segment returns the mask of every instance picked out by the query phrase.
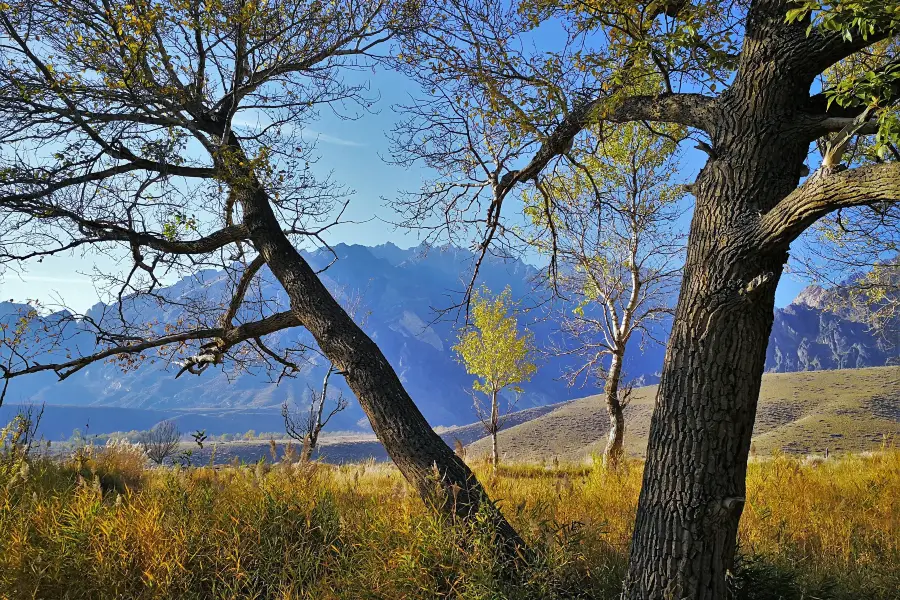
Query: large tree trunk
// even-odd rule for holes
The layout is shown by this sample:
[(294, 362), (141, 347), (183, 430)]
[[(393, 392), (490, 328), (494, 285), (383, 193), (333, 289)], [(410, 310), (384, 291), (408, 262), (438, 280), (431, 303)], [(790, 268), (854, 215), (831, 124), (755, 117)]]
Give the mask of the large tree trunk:
[(772, 293), (762, 293), (742, 305), (731, 305), (722, 293), (724, 284), (709, 285), (709, 279), (743, 275), (755, 278), (752, 268), (744, 270), (740, 260), (705, 264), (701, 269), (693, 258), (687, 271), (651, 425), (646, 465), (633, 539), (626, 597), (633, 600), (693, 599), (718, 600), (726, 598), (726, 576), (732, 566), (739, 518), (744, 505), (746, 466), (763, 368), (766, 345), (772, 322)]
[(774, 293), (787, 256), (786, 248), (767, 248), (758, 241), (757, 226), (761, 216), (796, 187), (807, 152), (806, 137), (790, 131), (798, 98), (807, 97), (813, 77), (789, 67), (795, 45), (805, 37), (805, 25), (786, 26), (784, 2), (756, 2), (757, 17), (748, 22), (743, 58), (733, 87), (721, 97), (716, 129), (711, 133), (713, 153), (694, 186), (696, 205), (690, 231), (684, 276), (652, 422), (624, 597), (630, 600), (721, 600), (727, 597), (727, 577), (733, 565), (738, 525), (745, 501), (745, 474), (768, 340), (773, 321)]
[(334, 299), (309, 265), (285, 236), (264, 191), (253, 181), (253, 185), (245, 186), (238, 196), (243, 212), (243, 219), (253, 243), (287, 293), (292, 311), (317, 342), (322, 351), (344, 377), (369, 419), (374, 431), (395, 464), (424, 500), (446, 516), (471, 518), (480, 509), (488, 511), (497, 528), (498, 537), (506, 550), (513, 554), (524, 545), (516, 532), (492, 503), (470, 469), (433, 430), (403, 387), (397, 375), (380, 350)]
[(611, 469), (617, 468), (624, 454), (624, 438), (625, 426), (623, 408), (619, 398), (619, 389), (622, 367), (622, 360), (620, 354), (614, 354), (605, 382), (604, 391), (607, 411), (610, 424), (610, 428), (603, 458), (604, 466)]

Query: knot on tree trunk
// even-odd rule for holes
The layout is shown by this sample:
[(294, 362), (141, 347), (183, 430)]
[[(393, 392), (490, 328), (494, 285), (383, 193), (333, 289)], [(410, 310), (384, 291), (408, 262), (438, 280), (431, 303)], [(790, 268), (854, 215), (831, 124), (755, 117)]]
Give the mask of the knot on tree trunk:
[(726, 523), (738, 517), (742, 512), (745, 501), (745, 497), (741, 496), (732, 496), (728, 497), (718, 498), (711, 500), (708, 504), (708, 511), (713, 518), (709, 522), (717, 524)]
[(773, 280), (776, 275), (772, 272), (764, 272), (755, 277), (744, 286), (739, 292), (740, 295), (749, 300), (766, 284)]

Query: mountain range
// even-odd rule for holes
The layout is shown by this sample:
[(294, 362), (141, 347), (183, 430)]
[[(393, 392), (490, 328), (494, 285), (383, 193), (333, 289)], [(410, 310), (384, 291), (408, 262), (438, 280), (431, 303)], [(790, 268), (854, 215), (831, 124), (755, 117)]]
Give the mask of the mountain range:
[[(470, 395), (472, 380), (452, 351), (458, 333), (457, 311), (439, 312), (458, 302), (472, 268), (473, 253), (456, 247), (402, 249), (392, 244), (371, 247), (341, 244), (334, 247), (338, 260), (322, 250), (304, 253), (314, 268), (325, 268), (322, 278), (332, 290), (358, 290), (367, 316), (365, 328), (386, 355), (418, 406), (433, 425), (449, 426), (471, 423), (476, 419)], [(59, 383), (51, 372), (26, 376), (12, 380), (6, 402), (174, 411), (192, 409), (274, 411), (285, 401), (305, 403), (307, 384), (318, 385), (326, 367), (323, 359), (313, 355), (298, 376), (277, 383), (261, 371), (236, 373), (210, 369), (200, 376), (174, 377), (179, 366), (156, 359), (124, 373), (116, 364), (95, 363)], [(829, 311), (820, 288), (808, 288), (788, 307), (777, 310), (767, 357), (767, 371), (781, 372), (880, 366), (898, 363), (898, 341), (874, 334), (863, 324)], [(559, 334), (547, 294), (536, 290), (539, 269), (521, 261), (489, 258), (482, 267), (479, 281), (496, 293), (508, 286), (524, 311), (519, 317), (520, 325), (533, 331), (538, 347), (549, 348)], [(562, 379), (564, 372), (577, 364), (576, 357), (545, 354), (540, 357), (538, 372), (517, 399), (517, 409), (542, 406), (597, 393), (596, 387), (569, 388)], [(222, 299), (230, 288), (224, 272), (205, 270), (174, 283), (160, 293), (173, 300), (201, 297)], [(665, 348), (652, 342), (642, 346), (635, 341), (626, 361), (626, 375), (646, 385), (657, 382)], [(135, 300), (122, 308), (161, 323), (173, 322), (179, 318), (178, 301), (161, 308), (154, 303)], [(329, 426), (341, 430), (365, 430), (367, 426), (361, 409), (354, 403)], [(93, 337), (84, 330), (73, 333), (70, 345), (82, 353), (92, 351)], [(288, 305), (279, 285), (263, 272), (262, 293)], [(273, 345), (306, 339), (302, 330), (288, 330), (271, 335)], [(27, 307), (9, 302), (0, 303), (0, 319), (10, 320)], [(110, 309), (99, 304), (86, 313), (89, 318)], [(662, 322), (653, 337), (664, 338), (668, 325)], [(564, 311), (575, 307), (556, 300), (556, 307)], [(46, 324), (65, 315), (50, 315), (41, 317)]]

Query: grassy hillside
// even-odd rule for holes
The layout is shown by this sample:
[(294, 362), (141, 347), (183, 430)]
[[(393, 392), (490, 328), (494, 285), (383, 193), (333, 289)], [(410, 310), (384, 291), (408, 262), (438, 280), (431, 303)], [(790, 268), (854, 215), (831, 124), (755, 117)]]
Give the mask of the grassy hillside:
[[(854, 452), (880, 448), (886, 438), (900, 446), (900, 366), (863, 369), (764, 375), (753, 447), (758, 454), (767, 455), (777, 450), (789, 453)], [(579, 462), (603, 450), (608, 423), (602, 397), (592, 397), (519, 411), (508, 416), (506, 428), (500, 432), (500, 448), (508, 461), (545, 461), (555, 459)], [(326, 432), (316, 457), (333, 464), (388, 459), (383, 447), (372, 434), (331, 434)], [(633, 456), (642, 456), (645, 450), (656, 386), (635, 389), (634, 399), (627, 409), (626, 451)], [(207, 444), (205, 449), (194, 453), (196, 464), (209, 464), (214, 447), (216, 464), (226, 464), (236, 459), (250, 463), (271, 457), (270, 443), (260, 441)], [(476, 458), (490, 451), (481, 423), (471, 425), (441, 429), (439, 433), (451, 447), (457, 439), (468, 446), (469, 455)]]
[[(754, 435), (754, 448), (757, 453), (770, 454), (776, 450), (793, 453), (861, 451), (880, 447), (886, 438), (900, 438), (900, 366), (852, 370), (770, 374), (764, 376)], [(557, 457), (563, 460), (580, 460), (603, 450), (608, 424), (602, 397), (592, 396), (558, 405), (555, 410), (501, 431), (499, 445), (507, 459), (524, 461), (547, 460)], [(626, 450), (633, 455), (644, 455), (656, 386), (636, 389), (633, 401), (626, 410)], [(469, 446), (469, 452), (479, 455), (489, 451), (488, 440), (482, 439)]]
[[(472, 443), (486, 435), (484, 426), (480, 421), (469, 425), (437, 429), (446, 442), (452, 446), (458, 439), (464, 446)], [(504, 418), (504, 427), (511, 428), (523, 423), (533, 420), (565, 406), (567, 402), (529, 408), (511, 413)]]

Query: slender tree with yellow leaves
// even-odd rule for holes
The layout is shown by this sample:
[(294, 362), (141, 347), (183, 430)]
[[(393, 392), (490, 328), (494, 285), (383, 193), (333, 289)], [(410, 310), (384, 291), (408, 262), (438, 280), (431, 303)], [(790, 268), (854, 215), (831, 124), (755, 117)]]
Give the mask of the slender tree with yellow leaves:
[[(558, 319), (561, 337), (556, 353), (580, 358), (565, 374), (570, 385), (590, 381), (602, 384), (609, 424), (603, 459), (606, 467), (616, 469), (624, 455), (625, 411), (633, 384), (624, 381), (626, 356), (662, 341), (657, 334), (663, 321), (670, 320), (679, 285), (685, 237), (676, 224), (683, 211), (684, 186), (677, 185), (677, 128), (669, 127), (670, 139), (650, 132), (643, 124), (634, 123), (608, 127), (598, 135), (595, 148), (576, 157), (587, 168), (541, 179), (536, 193), (528, 198), (527, 214), (538, 231), (534, 247), (545, 256), (555, 253), (561, 267), (557, 276), (549, 281), (561, 295), (579, 299), (575, 310), (564, 304)], [(551, 229), (556, 232), (554, 249), (544, 233)], [(550, 203), (556, 208), (550, 212), (543, 209)]]
[[(492, 296), (489, 290), (484, 287), (473, 295), (471, 312), (473, 324), (460, 333), (459, 342), (454, 348), (458, 356), (458, 361), (466, 366), (467, 373), (476, 376), (473, 386), (474, 391), (490, 398), (490, 405), (486, 406), (479, 398), (477, 394), (473, 395), (476, 411), (492, 441), (492, 465), (495, 473), (499, 464), (497, 433), (502, 428), (504, 419), (501, 414), (500, 395), (507, 388), (517, 394), (521, 393), (520, 383), (529, 381), (536, 371), (534, 338), (532, 332), (526, 330), (520, 335), (513, 301), (509, 287), (497, 296)], [(508, 402), (507, 409), (513, 404)]]

